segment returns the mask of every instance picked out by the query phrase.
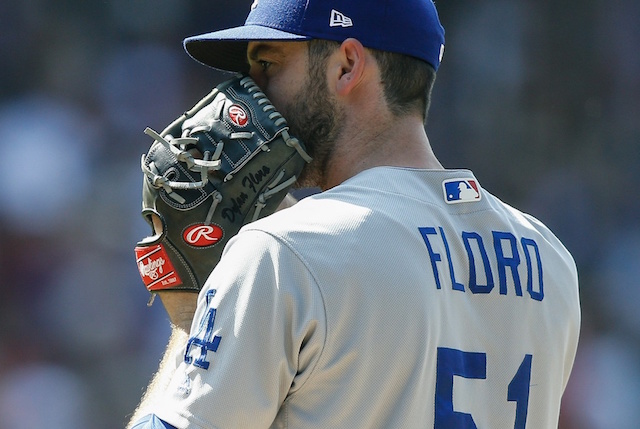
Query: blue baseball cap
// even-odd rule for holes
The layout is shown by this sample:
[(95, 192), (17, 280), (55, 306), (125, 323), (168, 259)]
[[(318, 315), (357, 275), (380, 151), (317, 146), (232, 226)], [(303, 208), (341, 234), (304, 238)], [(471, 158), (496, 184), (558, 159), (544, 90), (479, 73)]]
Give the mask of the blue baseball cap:
[(326, 39), (341, 42), (348, 38), (357, 38), (365, 47), (408, 55), (424, 60), (437, 70), (440, 64), (444, 50), (444, 29), (440, 22), (433, 0), (255, 0), (244, 25), (237, 27), (190, 37), (184, 40), (185, 51), (199, 63), (224, 71), (247, 72), (249, 68), (246, 56), (248, 41), (301, 41), (313, 39)]

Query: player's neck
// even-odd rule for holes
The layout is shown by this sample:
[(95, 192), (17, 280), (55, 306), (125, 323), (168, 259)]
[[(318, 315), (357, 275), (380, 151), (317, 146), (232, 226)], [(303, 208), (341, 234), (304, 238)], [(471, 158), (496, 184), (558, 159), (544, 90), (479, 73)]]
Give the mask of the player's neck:
[(349, 132), (345, 132), (336, 146), (332, 157), (328, 164), (332, 166), (325, 173), (323, 188), (328, 189), (337, 185), (361, 172), (374, 167), (387, 166), (429, 169), (443, 169), (442, 165), (438, 160), (433, 151), (423, 126), (419, 121), (412, 118), (396, 121), (392, 124), (386, 124), (379, 126), (370, 123), (368, 127), (345, 127)]

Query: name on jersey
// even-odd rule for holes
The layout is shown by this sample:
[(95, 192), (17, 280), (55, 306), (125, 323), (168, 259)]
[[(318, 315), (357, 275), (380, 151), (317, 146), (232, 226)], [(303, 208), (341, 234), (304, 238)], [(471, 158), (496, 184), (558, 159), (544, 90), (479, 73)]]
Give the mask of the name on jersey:
[[(454, 236), (450, 232), (448, 237), (443, 227), (418, 227), (426, 247), (437, 290), (445, 286), (461, 292), (469, 291), (473, 294), (488, 294), (493, 292), (497, 283), (500, 296), (514, 294), (520, 297), (524, 296), (523, 291), (533, 300), (542, 301), (544, 297), (543, 278), (543, 267), (539, 248), (535, 240), (524, 237), (516, 237), (512, 232), (492, 231), (490, 236), (483, 236), (476, 232), (464, 231)], [(454, 260), (458, 261), (458, 265), (454, 264)]]

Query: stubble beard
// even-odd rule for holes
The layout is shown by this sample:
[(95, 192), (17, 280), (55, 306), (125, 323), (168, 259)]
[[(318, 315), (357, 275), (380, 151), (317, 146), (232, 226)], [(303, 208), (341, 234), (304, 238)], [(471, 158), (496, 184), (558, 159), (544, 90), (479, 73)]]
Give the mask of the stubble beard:
[(327, 89), (327, 84), (323, 74), (323, 67), (320, 72), (311, 70), (306, 79), (304, 87), (284, 109), (290, 128), (290, 133), (302, 141), (313, 160), (305, 166), (297, 180), (296, 188), (309, 188), (318, 187), (324, 190), (327, 186), (327, 173), (335, 148), (336, 142), (342, 130), (342, 124), (337, 119), (340, 115), (340, 110), (335, 100), (330, 95)]

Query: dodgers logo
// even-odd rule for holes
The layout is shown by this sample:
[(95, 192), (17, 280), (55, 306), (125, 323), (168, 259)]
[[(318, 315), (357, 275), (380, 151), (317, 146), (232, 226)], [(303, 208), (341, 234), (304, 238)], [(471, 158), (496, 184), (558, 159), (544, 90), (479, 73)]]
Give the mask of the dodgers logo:
[(207, 247), (215, 244), (223, 237), (223, 231), (220, 227), (213, 225), (196, 224), (190, 226), (183, 231), (183, 238), (185, 242), (195, 247)]
[(451, 204), (480, 201), (481, 197), (481, 193), (479, 185), (475, 179), (451, 179), (443, 181), (443, 190), (446, 203)]
[(243, 127), (247, 124), (248, 120), (248, 116), (244, 109), (240, 106), (236, 104), (233, 105), (228, 108), (228, 115), (232, 122), (239, 127)]

